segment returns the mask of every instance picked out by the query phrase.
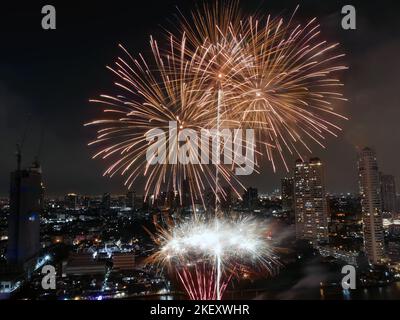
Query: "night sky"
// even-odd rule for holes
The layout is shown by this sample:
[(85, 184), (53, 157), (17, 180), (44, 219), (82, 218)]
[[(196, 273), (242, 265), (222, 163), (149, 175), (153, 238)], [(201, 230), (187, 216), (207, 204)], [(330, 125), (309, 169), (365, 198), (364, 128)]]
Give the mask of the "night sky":
[[(72, 191), (84, 194), (121, 193), (125, 192), (121, 178), (110, 179), (101, 177), (106, 163), (90, 160), (94, 150), (87, 147), (87, 143), (94, 138), (95, 128), (84, 128), (82, 124), (100, 116), (99, 106), (87, 102), (102, 92), (112, 92), (113, 76), (104, 68), (121, 53), (117, 47), (118, 43), (124, 44), (132, 54), (149, 51), (148, 39), (151, 33), (155, 38), (162, 38), (162, 26), (170, 27), (179, 6), (184, 13), (193, 8), (196, 1), (187, 0), (181, 1), (68, 1), (58, 1), (16, 1), (11, 5), (1, 4), (0, 23), (1, 48), (0, 53), (0, 195), (7, 195), (9, 186), (9, 172), (15, 168), (15, 144), (20, 140), (26, 124), (30, 124), (24, 148), (23, 163), (27, 166), (39, 151), (44, 174), (46, 188), (49, 195), (61, 195)], [(277, 14), (289, 14), (299, 2), (300, 8), (297, 18), (301, 23), (317, 15), (321, 25), (324, 38), (331, 42), (341, 42), (341, 51), (346, 53), (345, 63), (350, 67), (349, 71), (342, 73), (346, 96), (350, 101), (338, 109), (349, 117), (350, 121), (340, 123), (344, 130), (338, 138), (329, 138), (327, 151), (315, 146), (314, 153), (327, 163), (327, 189), (331, 192), (357, 192), (356, 148), (367, 145), (377, 149), (380, 171), (395, 175), (400, 185), (400, 86), (398, 78), (400, 73), (400, 1), (311, 1), (278, 1), (242, 0), (243, 11)], [(282, 167), (275, 175), (269, 166), (263, 166), (262, 174), (245, 179), (245, 184), (258, 187), (261, 192), (271, 191), (279, 186), (279, 181), (286, 174)], [(41, 7), (46, 4), (55, 5), (57, 12), (57, 30), (46, 31), (41, 29)], [(357, 10), (357, 30), (342, 30), (341, 25), (341, 7), (346, 4), (353, 4)], [(143, 186), (139, 184), (134, 186), (139, 194)]]

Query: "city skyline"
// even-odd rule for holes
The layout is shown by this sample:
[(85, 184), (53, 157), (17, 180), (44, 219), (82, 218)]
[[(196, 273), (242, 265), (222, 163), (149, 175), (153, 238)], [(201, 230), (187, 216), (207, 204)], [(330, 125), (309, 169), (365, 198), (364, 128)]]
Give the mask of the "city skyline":
[(383, 262), (385, 256), (384, 249), (384, 236), (382, 214), (382, 202), (381, 185), (377, 158), (375, 152), (369, 148), (365, 148), (360, 152), (359, 159), (360, 189), (363, 224), (364, 246), (369, 262), (373, 264), (379, 264)]
[[(126, 295), (132, 298), (145, 293), (138, 293), (134, 286), (118, 285), (124, 273), (131, 273), (146, 266), (143, 259), (149, 254), (143, 248), (151, 245), (143, 237), (143, 232), (136, 232), (123, 236), (120, 225), (145, 226), (170, 213), (189, 217), (192, 211), (190, 202), (179, 204), (179, 195), (174, 195), (175, 200), (170, 200), (168, 194), (162, 194), (161, 200), (147, 201), (133, 192), (116, 198), (107, 193), (96, 199), (69, 194), (61, 200), (46, 200), (41, 179), (42, 171), (37, 161), (33, 166), (13, 172), (9, 206), (3, 202), (1, 210), (8, 214), (7, 258), (8, 266), (4, 264), (4, 254), (1, 269), (1, 294), (22, 290), (22, 297), (42, 297), (35, 281), (30, 280), (30, 274), (36, 274), (43, 264), (57, 257), (56, 248), (68, 244), (74, 247), (62, 264), (63, 287), (73, 286), (75, 280), (90, 276), (93, 281), (104, 276), (104, 284), (90, 294), (76, 290), (64, 291), (65, 299), (75, 299), (101, 300), (106, 292), (110, 292), (107, 299), (118, 299)], [(257, 228), (262, 221), (268, 227), (248, 243), (266, 232), (273, 241), (289, 247), (277, 256), (273, 253), (267, 253), (273, 263), (268, 272), (274, 273), (274, 266), (279, 267), (281, 258), (287, 261), (283, 271), (293, 263), (293, 253), (300, 261), (310, 248), (320, 255), (322, 261), (338, 264), (348, 263), (360, 270), (359, 281), (374, 286), (378, 285), (382, 276), (386, 284), (395, 283), (397, 264), (400, 259), (400, 247), (396, 239), (399, 235), (399, 206), (385, 211), (385, 225), (382, 216), (382, 203), (396, 191), (391, 178), (386, 176), (382, 182), (375, 152), (369, 148), (364, 148), (359, 155), (360, 196), (328, 196), (324, 189), (324, 163), (316, 157), (305, 162), (297, 160), (294, 178), (282, 179), (281, 197), (263, 198), (255, 188), (249, 188), (240, 201), (230, 198), (223, 206), (226, 217), (239, 215), (247, 229)], [(164, 276), (157, 274), (145, 276), (142, 280), (157, 284), (155, 290), (166, 283)], [(27, 286), (36, 287), (36, 296), (21, 288), (18, 280), (23, 272), (28, 274)], [(164, 290), (165, 294), (180, 295), (181, 291), (170, 291), (168, 284)], [(286, 229), (281, 235), (275, 228), (279, 224)], [(165, 245), (174, 247), (174, 237)], [(2, 218), (2, 235), (4, 235), (4, 224), (5, 214)], [(228, 234), (220, 239), (232, 238), (235, 234)], [(319, 291), (323, 292), (325, 285), (321, 282)], [(197, 213), (206, 214), (202, 209), (196, 208)], [(370, 269), (364, 263), (368, 257)], [(87, 230), (85, 224), (91, 228), (83, 233), (78, 230)], [(281, 273), (273, 276), (279, 281)], [(111, 239), (106, 235), (112, 231), (113, 235)], [(112, 261), (112, 268), (104, 259)], [(245, 219), (262, 219), (257, 222)], [(107, 279), (112, 271), (113, 279)], [(115, 290), (110, 286), (115, 282)], [(54, 296), (60, 298), (60, 292)]]
[(400, 189), (400, 150), (400, 98), (397, 79), (400, 69), (400, 19), (387, 19), (400, 5), (384, 0), (377, 5), (356, 0), (350, 5), (344, 0), (325, 2), (315, 0), (177, 0), (103, 3), (91, 0), (72, 6), (58, 0), (49, 5), (6, 3), (6, 16), (0, 22), (0, 31), (7, 45), (0, 53), (0, 127), (2, 155), (0, 159), (0, 300), (151, 300), (159, 308), (161, 300), (201, 300), (361, 300), (400, 299)]
[(294, 177), (294, 197), (295, 201), (294, 206), (295, 215), (296, 235), (296, 239), (304, 239), (316, 244), (329, 242), (328, 219), (328, 206), (325, 188), (325, 166), (322, 160), (318, 158), (313, 158), (306, 162), (299, 160), (296, 163), (296, 167)]
[[(121, 177), (112, 180), (100, 177), (104, 170), (101, 162), (91, 161), (92, 152), (85, 146), (93, 137), (82, 125), (94, 115), (97, 109), (86, 101), (98, 93), (96, 88), (107, 87), (106, 72), (97, 66), (109, 64), (116, 51), (116, 40), (138, 51), (146, 47), (150, 34), (160, 37), (160, 26), (169, 25), (164, 12), (175, 13), (175, 5), (184, 10), (191, 7), (191, 2), (167, 1), (154, 7), (150, 2), (139, 11), (147, 12), (146, 19), (132, 5), (112, 16), (105, 36), (99, 36), (104, 29), (100, 19), (94, 19), (89, 23), (83, 18), (87, 15), (101, 18), (106, 8), (100, 7), (94, 9), (85, 5), (77, 13), (59, 3), (60, 24), (54, 34), (42, 32), (39, 25), (32, 29), (29, 38), (25, 31), (36, 16), (34, 6), (27, 6), (25, 10), (27, 18), (11, 33), (4, 32), (5, 39), (11, 43), (13, 49), (2, 51), (1, 61), (7, 61), (0, 82), (1, 121), (0, 134), (9, 137), (4, 143), (0, 163), (0, 176), (8, 176), (8, 172), (14, 168), (15, 143), (19, 141), (27, 124), (28, 113), (32, 115), (28, 139), (24, 149), (24, 166), (28, 165), (38, 152), (40, 141), (44, 141), (40, 153), (40, 159), (45, 172), (44, 179), (49, 193), (56, 195), (73, 191), (81, 193), (98, 194), (108, 190), (114, 193), (125, 193)], [(328, 192), (357, 192), (357, 147), (370, 146), (381, 156), (381, 171), (400, 177), (399, 158), (393, 150), (399, 136), (397, 124), (399, 99), (390, 86), (395, 86), (396, 81), (392, 76), (400, 66), (395, 54), (400, 46), (395, 30), (399, 22), (395, 20), (384, 21), (380, 18), (394, 9), (385, 4), (381, 5), (382, 15), (376, 15), (374, 4), (363, 4), (363, 14), (357, 18), (357, 30), (344, 31), (340, 27), (340, 3), (321, 5), (312, 0), (300, 2), (299, 17), (317, 16), (330, 41), (338, 41), (343, 45), (350, 70), (344, 77), (346, 95), (350, 101), (338, 108), (351, 119), (343, 122), (343, 133), (337, 138), (328, 138), (329, 147), (324, 151), (317, 146), (310, 157), (319, 157), (328, 165), (326, 183)], [(282, 165), (274, 175), (269, 164), (261, 168), (263, 173), (244, 180), (245, 185), (257, 186), (261, 192), (267, 192), (275, 188), (286, 174)], [(290, 1), (262, 4), (254, 0), (245, 3), (245, 9), (257, 7), (263, 12), (279, 13), (286, 9), (288, 13), (295, 8), (298, 2)], [(7, 31), (7, 19), (17, 19), (20, 13), (11, 5), (2, 29)], [(25, 46), (37, 42), (37, 54), (33, 56), (26, 54)], [(0, 182), (0, 195), (8, 194), (7, 178)], [(66, 92), (62, 90), (53, 90), (56, 82), (52, 79), (61, 81), (58, 88), (69, 88)], [(22, 76), (32, 85), (28, 86), (18, 81)], [(65, 44), (73, 37), (73, 48)], [(138, 181), (136, 190), (141, 189), (142, 182)], [(24, 40), (15, 42), (14, 35)], [(93, 50), (99, 43), (102, 50)], [(85, 71), (77, 77), (78, 69)], [(45, 49), (48, 43), (51, 49)], [(66, 19), (71, 16), (77, 19)], [(65, 161), (68, 157), (73, 161)]]
[[(76, 189), (69, 189), (65, 192), (55, 193), (48, 189), (46, 183), (45, 178), (43, 182), (46, 190), (46, 196), (58, 198), (72, 193), (84, 196), (101, 196), (106, 193), (109, 193), (113, 195), (123, 195), (133, 191), (139, 195), (143, 195), (143, 188), (138, 188), (134, 185), (131, 189), (120, 187), (118, 191), (112, 190), (105, 188), (97, 193), (93, 193), (85, 191), (79, 191)], [(281, 180), (287, 178), (293, 178), (296, 170), (296, 164), (299, 159), (295, 159), (290, 167), (290, 172), (285, 172), (281, 175), (278, 173), (275, 174), (277, 181), (274, 185), (272, 185), (267, 189), (263, 189), (262, 185), (258, 185), (244, 184), (246, 188), (250, 188), (254, 187), (258, 189), (259, 193), (265, 195), (272, 194), (277, 190), (281, 190)], [(358, 158), (356, 158), (354, 162), (355, 168), (355, 178), (354, 183), (357, 185), (355, 190), (342, 190), (331, 191), (325, 177), (325, 186), (326, 194), (360, 194), (358, 175)], [(391, 172), (380, 172), (381, 177), (387, 177), (390, 179), (394, 179), (394, 186), (396, 186), (396, 179)], [(327, 175), (330, 169), (325, 160), (321, 158), (326, 169), (324, 174)], [(9, 190), (8, 190), (2, 194), (0, 192), (0, 197), (7, 198), (9, 194)], [(25, 167), (29, 167), (33, 165), (37, 159), (29, 163), (29, 161)], [(316, 156), (312, 156), (304, 159), (308, 161), (314, 158), (321, 159)], [(241, 193), (245, 193), (246, 189), (240, 189)], [(378, 152), (377, 153), (381, 163), (383, 162)], [(15, 168), (10, 168), (10, 171), (14, 170), (17, 166), (15, 161)], [(362, 149), (360, 149), (356, 155), (359, 155)], [(162, 190), (163, 192), (167, 192), (169, 190)], [(369, 146), (364, 146), (364, 148), (369, 148)], [(45, 171), (42, 176), (46, 176)], [(207, 192), (206, 188), (203, 192)], [(376, 153), (376, 149), (372, 148), (375, 151)], [(382, 168), (381, 164), (379, 168)], [(103, 178), (109, 180), (109, 178)]]

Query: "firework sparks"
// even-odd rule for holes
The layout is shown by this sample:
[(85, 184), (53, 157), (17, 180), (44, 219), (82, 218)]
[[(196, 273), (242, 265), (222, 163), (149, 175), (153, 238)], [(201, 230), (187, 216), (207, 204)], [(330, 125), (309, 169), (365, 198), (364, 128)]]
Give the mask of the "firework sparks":
[[(216, 179), (212, 166), (200, 164), (185, 164), (168, 162), (151, 165), (146, 157), (149, 147), (158, 143), (158, 136), (154, 137), (153, 142), (149, 142), (146, 137), (156, 128), (168, 131), (170, 122), (177, 123), (176, 137), (182, 129), (190, 129), (198, 133), (203, 129), (215, 127), (216, 106), (212, 103), (214, 99), (212, 90), (202, 85), (204, 78), (193, 65), (197, 57), (195, 53), (189, 61), (186, 55), (185, 38), (183, 35), (178, 47), (171, 37), (170, 47), (162, 54), (156, 41), (151, 39), (152, 57), (152, 65), (140, 55), (140, 59), (134, 59), (124, 47), (120, 46), (128, 59), (118, 58), (113, 67), (108, 67), (120, 80), (114, 84), (124, 93), (118, 96), (101, 95), (99, 99), (94, 99), (90, 102), (101, 104), (107, 117), (87, 124), (101, 126), (96, 140), (88, 145), (105, 145), (93, 158), (114, 159), (104, 174), (111, 177), (119, 173), (126, 177), (125, 185), (129, 188), (141, 176), (146, 177), (145, 189), (146, 197), (150, 195), (158, 196), (163, 188), (177, 192), (182, 198), (184, 180), (188, 183), (193, 206), (198, 200), (204, 204), (203, 193), (208, 188), (215, 189)], [(240, 196), (238, 189), (244, 188), (230, 168), (220, 164), (218, 168), (220, 182), (228, 185)], [(183, 144), (179, 144), (177, 139), (172, 142), (165, 140), (165, 153), (159, 157), (169, 158), (167, 145), (170, 150), (185, 148), (192, 151), (208, 147), (201, 146), (189, 139)], [(203, 152), (209, 153), (208, 149)], [(213, 156), (216, 151), (212, 150)]]
[(330, 44), (326, 41), (320, 39), (319, 25), (315, 18), (304, 25), (295, 25), (292, 21), (293, 17), (286, 22), (282, 19), (273, 19), (269, 16), (260, 20), (250, 17), (242, 27), (242, 43), (253, 58), (253, 62), (245, 71), (248, 81), (239, 83), (236, 87), (241, 93), (236, 101), (236, 110), (243, 110), (241, 122), (245, 124), (259, 129), (261, 141), (266, 141), (266, 151), (267, 157), (271, 162), (275, 172), (274, 150), (278, 153), (287, 171), (288, 169), (284, 155), (285, 151), (302, 158), (302, 150), (312, 153), (309, 141), (312, 141), (325, 149), (326, 134), (336, 137), (341, 128), (335, 122), (339, 119), (348, 119), (335, 111), (334, 106), (340, 101), (347, 101), (340, 92), (342, 84), (336, 76), (337, 73), (348, 68), (338, 62), (345, 55), (336, 52), (338, 44)]
[(259, 265), (272, 273), (279, 263), (267, 238), (268, 230), (268, 225), (254, 218), (241, 216), (237, 218), (212, 217), (208, 218), (193, 218), (185, 222), (165, 228), (158, 227), (158, 233), (153, 237), (161, 248), (148, 260), (153, 264), (163, 267), (171, 267), (177, 271), (179, 277), (190, 297), (190, 298), (208, 300), (221, 298), (232, 276), (240, 269)]
[[(105, 145), (94, 157), (114, 160), (104, 174), (112, 177), (119, 172), (126, 177), (126, 185), (130, 188), (139, 176), (146, 176), (146, 196), (150, 194), (159, 195), (162, 188), (177, 191), (181, 194), (183, 181), (188, 181), (194, 204), (208, 186), (214, 190), (217, 198), (221, 195), (221, 184), (229, 185), (240, 198), (238, 190), (243, 187), (230, 168), (223, 165), (216, 166), (217, 174), (208, 166), (171, 164), (149, 165), (144, 156), (150, 145), (144, 137), (154, 128), (166, 129), (170, 121), (176, 121), (181, 129), (189, 128), (198, 132), (204, 128), (251, 128), (258, 131), (256, 154), (267, 158), (276, 171), (276, 152), (288, 171), (285, 153), (303, 158), (304, 151), (311, 152), (310, 140), (324, 148), (327, 134), (335, 136), (342, 130), (330, 117), (347, 119), (335, 111), (334, 106), (339, 101), (346, 100), (339, 91), (342, 85), (334, 75), (347, 67), (335, 63), (345, 55), (335, 53), (338, 44), (330, 44), (320, 39), (319, 26), (314, 18), (303, 26), (293, 24), (292, 18), (287, 21), (265, 17), (244, 17), (234, 5), (207, 6), (192, 13), (192, 19), (183, 19), (181, 38), (170, 34), (168, 48), (161, 51), (155, 39), (151, 40), (152, 64), (142, 57), (135, 59), (123, 48), (128, 59), (119, 58), (110, 70), (121, 80), (115, 84), (124, 94), (116, 96), (104, 95), (92, 101), (103, 105), (107, 118), (89, 123), (102, 127), (94, 144)], [(193, 143), (186, 148), (193, 151), (196, 147)]]
[(276, 171), (276, 154), (280, 158), (287, 172), (286, 154), (295, 155), (303, 160), (304, 152), (312, 153), (310, 141), (325, 149), (326, 135), (336, 136), (341, 129), (336, 122), (347, 118), (334, 110), (338, 102), (347, 100), (340, 91), (343, 85), (337, 77), (337, 73), (348, 68), (339, 62), (345, 55), (337, 52), (339, 44), (328, 42), (321, 38), (320, 27), (315, 17), (303, 25), (294, 22), (298, 6), (288, 19), (260, 15), (246, 16), (240, 11), (237, 1), (223, 1), (210, 5), (206, 4), (191, 13), (191, 19), (187, 19), (182, 15), (180, 21), (181, 28), (193, 48), (201, 48), (204, 54), (199, 54), (196, 66), (210, 83), (214, 83), (224, 94), (224, 107), (221, 113), (222, 122), (227, 126), (231, 125), (255, 129), (259, 132), (258, 151), (271, 162), (273, 170)]
[[(345, 117), (335, 111), (336, 103), (346, 100), (340, 91), (343, 86), (336, 73), (348, 68), (338, 63), (344, 55), (337, 52), (338, 44), (330, 44), (321, 38), (319, 26), (315, 18), (304, 24), (294, 24), (296, 9), (289, 19), (242, 15), (238, 8), (238, 2), (217, 2), (213, 5), (200, 7), (187, 19), (181, 15), (178, 36), (170, 32), (167, 49), (161, 50), (154, 39), (150, 40), (152, 52), (150, 62), (141, 55), (136, 60), (123, 48), (127, 59), (118, 58), (114, 66), (109, 68), (119, 79), (116, 85), (123, 93), (117, 96), (104, 95), (93, 101), (102, 105), (107, 117), (89, 124), (100, 126), (95, 144), (104, 146), (95, 156), (114, 160), (104, 175), (113, 176), (118, 173), (126, 176), (126, 185), (130, 188), (139, 176), (146, 177), (145, 194), (158, 196), (163, 188), (183, 194), (183, 182), (188, 181), (193, 207), (200, 199), (205, 207), (203, 196), (206, 187), (214, 191), (216, 201), (215, 212), (218, 213), (218, 204), (223, 196), (222, 185), (228, 185), (240, 196), (237, 186), (243, 187), (230, 166), (215, 164), (215, 168), (200, 164), (162, 164), (150, 165), (146, 160), (146, 152), (151, 144), (144, 138), (154, 127), (166, 130), (171, 121), (178, 122), (178, 130), (189, 128), (197, 132), (205, 128), (251, 128), (257, 131), (257, 163), (262, 159), (268, 159), (276, 171), (276, 158), (280, 158), (287, 171), (286, 153), (303, 158), (303, 152), (311, 153), (312, 142), (324, 148), (327, 135), (336, 136), (341, 130), (336, 121)], [(163, 266), (173, 266), (191, 299), (220, 299), (231, 277), (239, 267), (254, 263), (272, 270), (276, 259), (265, 238), (263, 225), (252, 219), (242, 218), (229, 220), (217, 215), (203, 220), (195, 216), (189, 221), (159, 230), (156, 240), (161, 248), (149, 260)], [(198, 145), (188, 145), (187, 150), (196, 149)], [(219, 147), (215, 153), (220, 156)]]

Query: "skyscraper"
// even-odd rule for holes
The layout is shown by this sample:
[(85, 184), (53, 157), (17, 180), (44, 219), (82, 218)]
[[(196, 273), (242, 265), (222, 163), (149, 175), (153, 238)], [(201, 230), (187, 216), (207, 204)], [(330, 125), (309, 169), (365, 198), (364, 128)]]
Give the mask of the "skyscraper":
[(9, 235), (7, 253), (7, 259), (8, 263), (26, 270), (31, 268), (32, 264), (36, 262), (36, 258), (40, 249), (40, 217), (43, 207), (43, 194), (42, 173), (39, 165), (37, 162), (27, 169), (18, 169), (11, 173), (10, 194), (10, 213), (8, 222), (9, 226)]
[(78, 198), (77, 194), (73, 193), (70, 193), (66, 195), (64, 199), (65, 207), (66, 209), (71, 210), (77, 210)]
[(358, 167), (359, 171), (359, 180), (361, 200), (363, 223), (364, 247), (368, 259), (371, 264), (377, 264), (381, 263), (384, 256), (384, 243), (383, 224), (381, 210), (381, 198), (378, 166), (375, 152), (369, 148), (364, 148), (359, 155)]
[(102, 202), (101, 204), (102, 210), (107, 211), (111, 208), (111, 194), (109, 193), (104, 193), (102, 197)]
[(135, 209), (135, 203), (136, 193), (133, 189), (132, 191), (129, 191), (126, 196), (126, 206), (132, 210), (133, 212)]
[(281, 188), (282, 208), (283, 210), (288, 212), (292, 219), (294, 212), (294, 179), (292, 178), (283, 178), (281, 181)]
[(389, 175), (381, 174), (380, 177), (381, 192), (382, 206), (382, 212), (386, 213), (390, 213), (394, 214), (396, 211), (396, 190), (395, 179), (393, 175)]
[(329, 241), (328, 226), (328, 215), (326, 194), (324, 176), (324, 167), (322, 161), (317, 158), (312, 158), (308, 163), (297, 159), (295, 168), (294, 179), (295, 211), (296, 235), (297, 239), (304, 239), (316, 244)]

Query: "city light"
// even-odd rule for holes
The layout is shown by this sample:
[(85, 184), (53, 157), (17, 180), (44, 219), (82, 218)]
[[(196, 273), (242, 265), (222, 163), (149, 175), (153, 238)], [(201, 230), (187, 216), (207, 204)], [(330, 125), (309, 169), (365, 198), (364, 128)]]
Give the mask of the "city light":
[[(198, 0), (194, 1), (177, 0), (157, 3), (129, 1), (111, 11), (118, 1), (105, 6), (81, 1), (79, 9), (57, 4), (42, 6), (10, 3), (3, 14), (0, 92), (0, 111), (3, 159), (0, 171), (0, 300), (69, 301), (96, 302), (92, 312), (110, 300), (121, 300), (118, 305), (127, 304), (129, 317), (189, 316), (196, 311), (218, 318), (218, 312), (250, 306), (249, 317), (258, 317), (258, 310), (242, 300), (351, 300), (400, 299), (400, 194), (398, 190), (400, 119), (398, 80), (400, 39), (397, 1), (377, 6), (360, 0), (344, 6), (337, 1), (308, 1), (297, 6), (290, 1)], [(53, 19), (63, 17), (56, 28), (45, 29), (45, 21)], [(273, 316), (268, 303), (260, 306), (263, 318)], [(4, 303), (12, 307), (11, 314), (32, 308), (19, 308), (13, 303)], [(205, 300), (209, 303), (188, 303), (181, 300)], [(280, 303), (278, 315), (284, 316), (285, 307)], [(46, 6), (54, 8), (53, 13), (43, 13)], [(162, 306), (172, 299), (174, 307)], [(123, 316), (116, 307), (111, 313)], [(298, 303), (293, 310), (300, 315)]]

